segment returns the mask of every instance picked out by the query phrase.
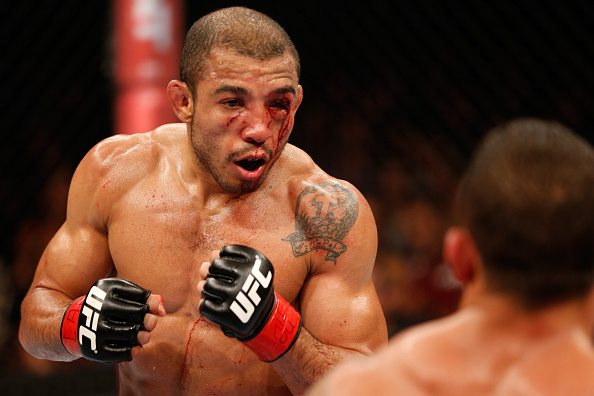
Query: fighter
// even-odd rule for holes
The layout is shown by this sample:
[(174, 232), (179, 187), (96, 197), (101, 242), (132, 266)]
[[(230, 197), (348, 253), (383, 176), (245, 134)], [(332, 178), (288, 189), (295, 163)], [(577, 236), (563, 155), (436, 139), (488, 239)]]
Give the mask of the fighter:
[(216, 11), (199, 19), (187, 33), (180, 66), (180, 79), (168, 83), (167, 95), (181, 123), (164, 125), (146, 134), (112, 136), (99, 143), (82, 159), (71, 182), (66, 220), (41, 257), (32, 285), (22, 304), (20, 339), (24, 348), (37, 358), (68, 361), (80, 358), (117, 363), (120, 395), (241, 394), (299, 394), (342, 360), (373, 353), (387, 341), (386, 325), (371, 278), (377, 246), (377, 232), (371, 209), (362, 194), (352, 184), (332, 177), (319, 168), (304, 151), (288, 143), (302, 98), (299, 55), (284, 29), (264, 14), (246, 8), (234, 7)]

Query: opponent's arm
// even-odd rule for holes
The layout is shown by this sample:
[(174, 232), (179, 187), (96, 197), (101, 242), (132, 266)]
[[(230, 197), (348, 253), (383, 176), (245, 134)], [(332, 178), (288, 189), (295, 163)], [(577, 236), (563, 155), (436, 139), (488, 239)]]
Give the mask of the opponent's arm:
[[(70, 361), (80, 357), (66, 350), (62, 340), (62, 323), (67, 310), (75, 298), (86, 296), (96, 280), (107, 276), (114, 267), (108, 247), (106, 208), (109, 202), (107, 196), (101, 194), (102, 186), (101, 182), (105, 172), (102, 159), (95, 148), (83, 160), (75, 173), (70, 187), (66, 221), (47, 246), (39, 262), (32, 285), (21, 306), (21, 322), (19, 332), (19, 338), (25, 350), (35, 357), (53, 360)], [(144, 315), (142, 322), (144, 329), (137, 334), (137, 342), (141, 345), (149, 341), (149, 332), (156, 326), (156, 318), (153, 314), (164, 315), (160, 297), (151, 295), (146, 301), (152, 314)], [(131, 353), (132, 357), (139, 353), (140, 346), (136, 346)], [(91, 329), (94, 323), (91, 319)]]

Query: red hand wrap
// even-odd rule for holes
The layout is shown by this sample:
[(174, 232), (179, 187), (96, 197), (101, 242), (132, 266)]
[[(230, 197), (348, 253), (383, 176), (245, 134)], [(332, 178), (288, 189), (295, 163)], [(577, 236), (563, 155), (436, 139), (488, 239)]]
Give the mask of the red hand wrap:
[(85, 297), (86, 296), (82, 296), (72, 302), (66, 311), (63, 318), (61, 328), (61, 338), (64, 346), (68, 352), (75, 356), (82, 356), (78, 342), (78, 321), (80, 313)]
[(271, 362), (279, 358), (287, 352), (294, 344), (301, 330), (301, 316), (290, 304), (279, 295), (275, 293), (276, 301), (270, 317), (261, 332), (255, 338), (243, 343), (247, 346), (263, 361), (267, 362)]

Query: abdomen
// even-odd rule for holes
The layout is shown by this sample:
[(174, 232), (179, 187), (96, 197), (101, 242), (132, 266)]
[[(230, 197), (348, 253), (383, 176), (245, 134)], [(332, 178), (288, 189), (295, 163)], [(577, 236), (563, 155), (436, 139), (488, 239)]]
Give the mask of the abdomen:
[(157, 327), (151, 334), (151, 341), (144, 346), (140, 355), (132, 362), (119, 364), (120, 395), (206, 395), (269, 394), (280, 395), (290, 393), (271, 364), (260, 362), (254, 353), (237, 340), (226, 337), (219, 328), (204, 319), (173, 314), (159, 319)]

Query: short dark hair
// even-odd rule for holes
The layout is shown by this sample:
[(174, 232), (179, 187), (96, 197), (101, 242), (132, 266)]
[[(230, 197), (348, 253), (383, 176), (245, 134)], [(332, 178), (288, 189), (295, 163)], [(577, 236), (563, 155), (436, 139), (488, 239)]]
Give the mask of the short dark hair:
[(288, 34), (278, 23), (266, 15), (251, 9), (242, 7), (229, 7), (212, 12), (202, 17), (192, 25), (186, 36), (182, 53), (180, 65), (180, 79), (187, 84), (192, 93), (203, 73), (206, 60), (215, 48), (226, 48), (234, 50), (237, 54), (261, 60), (266, 60), (281, 56), (288, 52), (295, 59), (298, 77), (300, 73), (300, 62), (298, 53)]
[(459, 186), (455, 209), (456, 221), (469, 229), (483, 258), (487, 287), (492, 290), (512, 294), (528, 309), (536, 309), (556, 302), (583, 297), (591, 290), (594, 279), (594, 150), (588, 142), (559, 123), (531, 118), (517, 119), (489, 131), (473, 158)]

